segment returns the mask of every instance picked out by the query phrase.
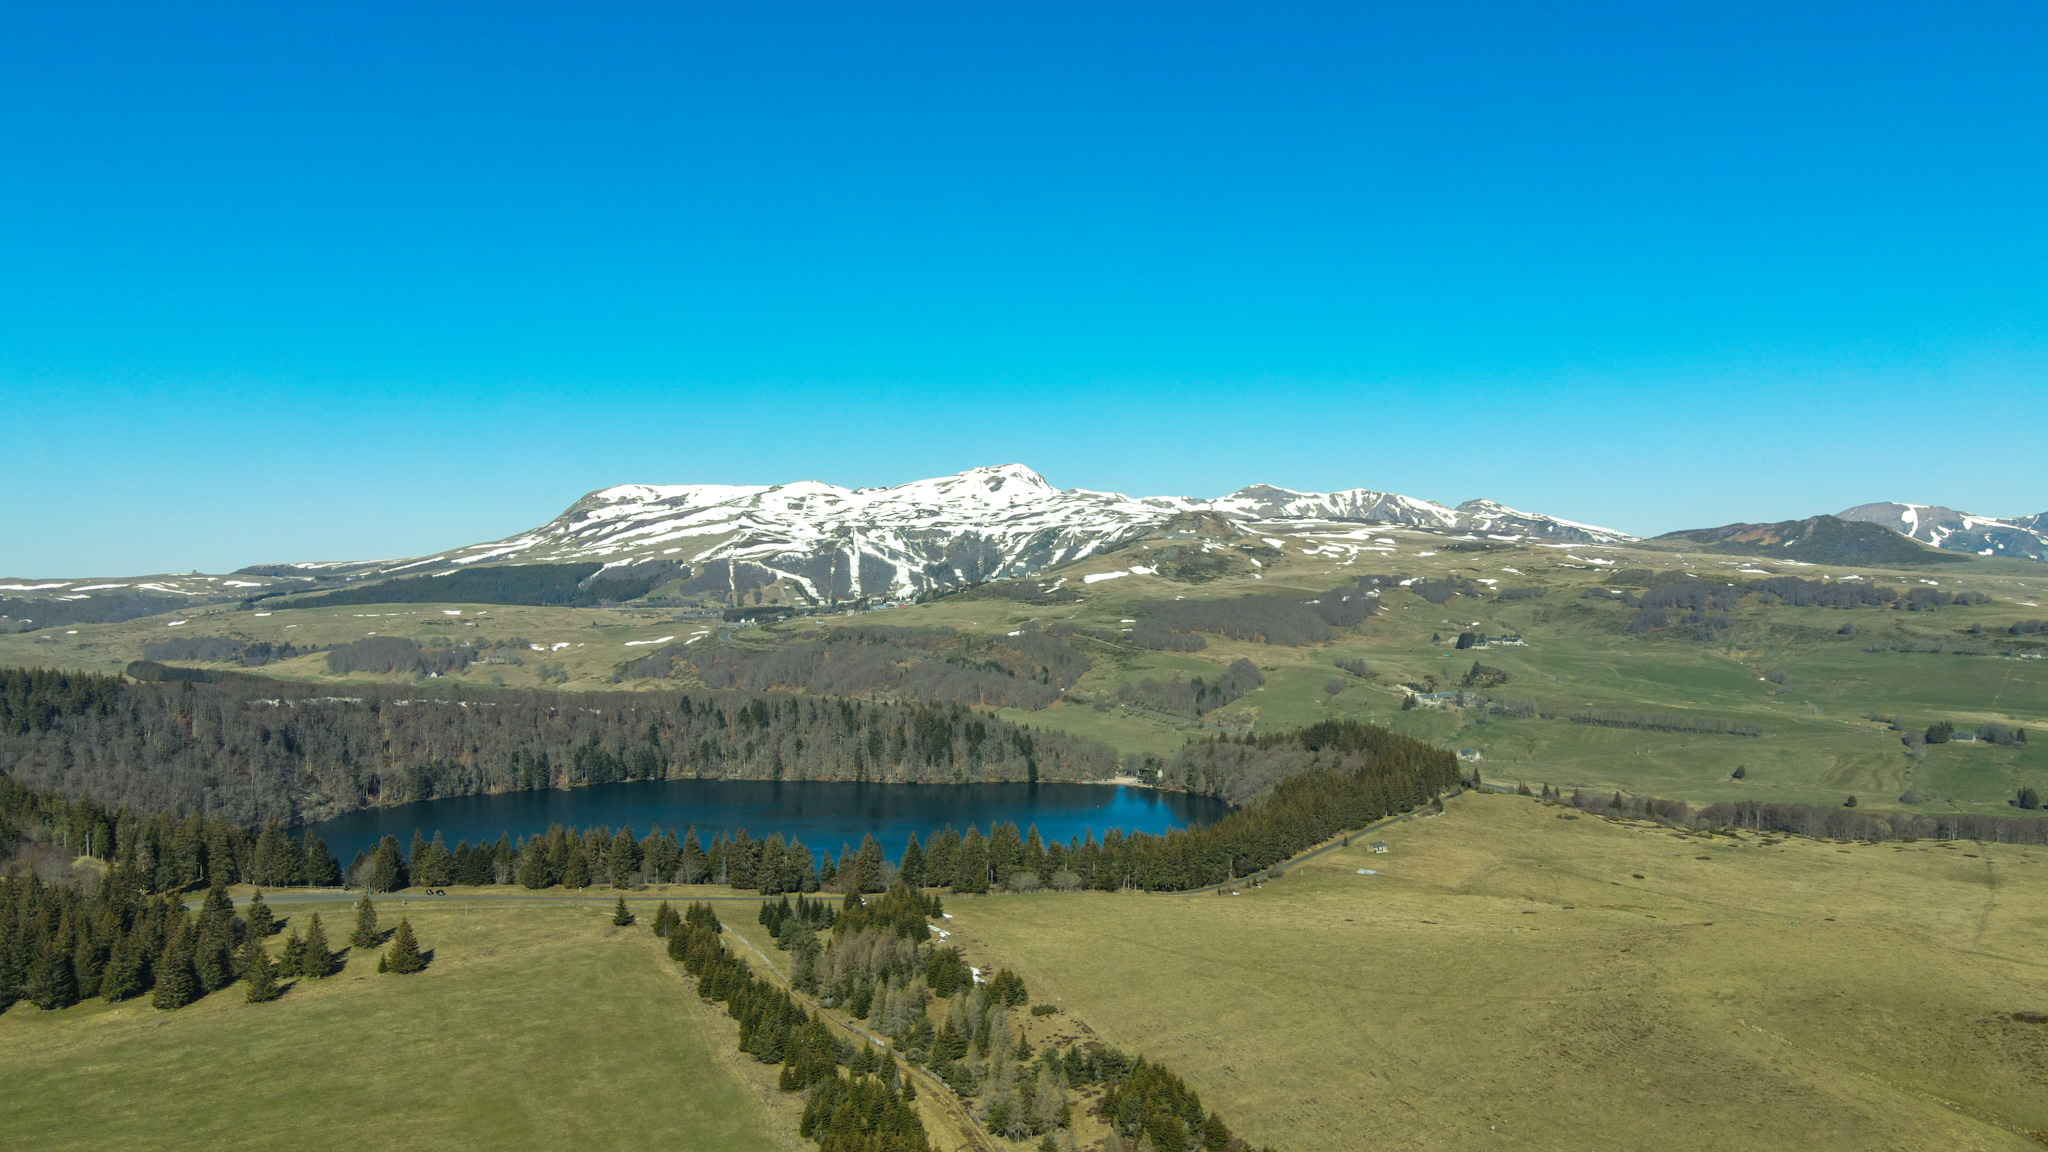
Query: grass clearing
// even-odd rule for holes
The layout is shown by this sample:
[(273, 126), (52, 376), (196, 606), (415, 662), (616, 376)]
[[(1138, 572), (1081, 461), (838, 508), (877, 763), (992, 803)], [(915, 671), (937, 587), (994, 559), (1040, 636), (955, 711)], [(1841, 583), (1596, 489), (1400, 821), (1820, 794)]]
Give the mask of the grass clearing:
[[(277, 1003), (249, 1006), (236, 986), (176, 1012), (157, 1012), (144, 999), (111, 1006), (96, 1000), (53, 1014), (19, 1004), (0, 1018), (0, 1143), (43, 1150), (166, 1147), (221, 1149), (493, 1148), (630, 1147), (656, 1139), (696, 1149), (751, 1152), (788, 1146), (774, 1134), (785, 1124), (716, 1026), (645, 928), (615, 930), (601, 907), (479, 904), (466, 914), (456, 904), (402, 904), (393, 898), (379, 907), (386, 926), (408, 915), (435, 960), (423, 974), (400, 978), (375, 974), (376, 953), (351, 950), (345, 971), (325, 981), (300, 980)], [(316, 907), (337, 940), (346, 936), (349, 906), (289, 904), (277, 908), (298, 923)]]
[(1467, 795), (1450, 801), (1448, 815), (1387, 828), (1388, 855), (1354, 847), (1330, 853), (1242, 896), (1110, 895), (960, 899), (948, 904), (972, 960), (1017, 968), (1040, 1000), (1056, 1001), (1117, 1045), (1167, 1061), (1254, 1142), (1287, 1148), (1472, 1146), (1641, 1148), (1671, 1142), (1706, 1148), (2039, 1147), (2023, 1133), (2048, 1129), (2048, 1026), (2013, 1022), (2012, 1011), (2048, 1011), (2048, 849), (1962, 843), (1857, 846), (1768, 836), (1690, 836), (1651, 826), (1618, 824), (1517, 797)]

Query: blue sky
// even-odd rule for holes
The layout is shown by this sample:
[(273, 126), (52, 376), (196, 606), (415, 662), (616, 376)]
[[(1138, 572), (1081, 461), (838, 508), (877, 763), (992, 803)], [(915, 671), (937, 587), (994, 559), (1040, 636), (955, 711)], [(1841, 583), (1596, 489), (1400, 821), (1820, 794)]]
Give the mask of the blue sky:
[(591, 488), (625, 481), (894, 483), (980, 464), (1024, 461), (1063, 486), (1211, 496), (1256, 481), (1307, 489), (1367, 486), (1453, 502), (1477, 496), (1644, 533), (1905, 498), (2003, 515), (2048, 510), (2039, 422), (2048, 400), (2048, 7), (2025, 5), (1234, 5), (799, 6), (37, 5), (0, 14), (0, 515), (0, 574), (92, 575), (417, 553), (531, 527)]

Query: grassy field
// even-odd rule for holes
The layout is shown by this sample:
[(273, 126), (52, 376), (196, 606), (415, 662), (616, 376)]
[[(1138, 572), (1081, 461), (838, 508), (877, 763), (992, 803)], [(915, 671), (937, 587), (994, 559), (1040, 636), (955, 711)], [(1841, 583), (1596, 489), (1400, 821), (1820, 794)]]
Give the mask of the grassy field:
[[(353, 951), (343, 973), (323, 981), (300, 981), (275, 1003), (249, 1006), (236, 986), (174, 1013), (158, 1012), (145, 999), (112, 1006), (96, 1001), (52, 1014), (21, 1005), (0, 1016), (0, 1147), (41, 1150), (150, 1148), (269, 1149), (615, 1148), (657, 1145), (740, 1152), (796, 1147), (788, 1101), (756, 1082), (719, 1029), (730, 1024), (703, 1007), (645, 929), (614, 930), (602, 908), (545, 904), (423, 905), (404, 908), (435, 960), (425, 973), (403, 978), (375, 975), (376, 954)], [(346, 932), (347, 907), (338, 903), (321, 909), (324, 920)], [(314, 906), (292, 903), (278, 908), (299, 922)], [(401, 909), (393, 899), (382, 910), (389, 926)]]
[(948, 903), (972, 962), (1006, 964), (1111, 1042), (1168, 1061), (1252, 1140), (1285, 1148), (1429, 1147), (1826, 1149), (2039, 1147), (2029, 1134), (2048, 1127), (2048, 1025), (2014, 1022), (2012, 1011), (2048, 1011), (2048, 850), (1967, 843), (1858, 846), (1753, 835), (1700, 837), (1580, 816), (1521, 797), (1464, 795), (1444, 815), (1387, 829), (1385, 856), (1356, 847), (1330, 853), (1242, 896), (1113, 895), (963, 898)]
[[(2026, 1148), (2048, 1124), (2048, 1027), (2012, 1015), (2048, 1011), (2048, 849), (1963, 842), (1856, 845), (1754, 834), (1695, 835), (1601, 819), (1516, 796), (1464, 794), (1443, 814), (1382, 829), (1389, 853), (1341, 847), (1236, 895), (1052, 894), (947, 898), (952, 938), (976, 965), (1014, 967), (1056, 1015), (1021, 1019), (1034, 1046), (1094, 1037), (1169, 1064), (1247, 1139), (1293, 1152), (1342, 1147), (1638, 1148), (1673, 1143), (1711, 1149)], [(650, 1142), (705, 1149), (795, 1148), (796, 1099), (773, 1090), (773, 1070), (734, 1053), (731, 1021), (698, 1001), (643, 925), (614, 930), (606, 903), (495, 889), (479, 899), (384, 899), (384, 922), (409, 915), (435, 960), (420, 977), (376, 977), (374, 953), (354, 952), (339, 977), (296, 985), (276, 1004), (249, 1006), (231, 989), (176, 1013), (94, 1002), (51, 1014), (20, 1005), (0, 1017), (0, 1139), (7, 1147), (354, 1148), (629, 1146)], [(714, 895), (739, 955), (778, 974), (772, 943), (753, 922), (754, 901), (719, 888), (639, 893), (643, 921), (656, 899)], [(962, 1138), (934, 1088), (919, 1097), (938, 1147)], [(278, 910), (299, 919), (316, 906), (339, 929), (348, 907), (279, 899)], [(1083, 1148), (1104, 1132), (1082, 1109)]]

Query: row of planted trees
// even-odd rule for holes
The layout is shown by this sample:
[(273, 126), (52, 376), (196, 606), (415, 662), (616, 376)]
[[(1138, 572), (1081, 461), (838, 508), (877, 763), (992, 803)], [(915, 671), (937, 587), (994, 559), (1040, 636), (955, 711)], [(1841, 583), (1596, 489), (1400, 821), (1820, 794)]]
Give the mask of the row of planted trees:
[[(1110, 1131), (1105, 1147), (1153, 1152), (1221, 1151), (1246, 1147), (1184, 1081), (1159, 1065), (1098, 1043), (1034, 1049), (1015, 1015), (1030, 1000), (1023, 980), (1005, 969), (979, 977), (955, 948), (934, 945), (927, 919), (943, 914), (938, 898), (899, 884), (875, 900), (850, 894), (838, 905), (801, 896), (763, 903), (757, 917), (791, 959), (793, 994), (760, 977), (724, 946), (717, 917), (701, 902), (677, 917), (665, 902), (657, 912), (653, 930), (668, 937), (669, 953), (698, 978), (700, 995), (723, 1002), (740, 1025), (740, 1047), (765, 1063), (783, 1063), (782, 1088), (808, 1093), (804, 1131), (826, 1148), (927, 1148), (924, 1129), (862, 1126), (862, 1116), (916, 1117), (906, 1106), (916, 1089), (897, 1061), (923, 1067), (992, 1133), (1053, 1152), (1076, 1147), (1075, 1116), (1080, 1090), (1101, 1085), (1095, 1112)], [(838, 1037), (804, 1000), (851, 1017), (890, 1042), (886, 1049)]]

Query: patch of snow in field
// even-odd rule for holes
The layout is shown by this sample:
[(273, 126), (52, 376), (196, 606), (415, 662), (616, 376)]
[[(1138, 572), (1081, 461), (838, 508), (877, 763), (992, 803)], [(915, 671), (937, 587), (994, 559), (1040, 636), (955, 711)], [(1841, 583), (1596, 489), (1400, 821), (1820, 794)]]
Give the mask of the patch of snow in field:
[(1416, 578), (1410, 577), (1399, 582), (1399, 585), (1404, 587), (1409, 586), (1416, 582)]
[(671, 642), (676, 638), (673, 634), (652, 640), (647, 640), (631, 641), (625, 642), (625, 646), (642, 646), (653, 645)]
[(530, 643), (529, 648), (534, 651), (547, 651), (547, 649), (544, 645)]
[(1511, 567), (1504, 567), (1499, 570), (1508, 573), (1520, 575), (1521, 574), (1518, 569)]
[(1924, 585), (1935, 586), (1939, 586), (1939, 581), (1922, 578), (1918, 581)]
[(21, 591), (43, 590), (68, 587), (69, 581), (31, 585), (21, 584), (0, 584), (0, 590)]
[(185, 620), (178, 620), (176, 621), (167, 622), (167, 627), (174, 627), (181, 626), (189, 622)]
[(1091, 584), (1121, 578), (1133, 574), (1128, 570), (1117, 570), (1112, 572), (1087, 574), (1083, 577), (1084, 583)]
[(67, 630), (65, 634), (68, 635), (74, 635), (78, 634), (76, 630)]
[(1479, 578), (1476, 582), (1488, 585), (1493, 585), (1498, 583), (1497, 579)]
[(256, 612), (253, 616), (260, 617), (269, 617), (274, 613), (268, 612)]
[(1417, 552), (1417, 557), (1432, 557), (1437, 555), (1437, 553), (1432, 551)]
[(448, 616), (459, 616), (462, 614), (462, 610), (442, 610), (442, 614)]
[(571, 646), (569, 642), (560, 642), (551, 646), (550, 651), (558, 651)]
[(231, 580), (222, 581), (223, 587), (234, 587), (255, 588), (267, 586), (263, 582), (255, 582)]
[(126, 583), (104, 583), (106, 584), (83, 585), (70, 589), (74, 592), (87, 592), (128, 587)]
[(1277, 549), (1282, 549), (1285, 545), (1285, 540), (1276, 538), (1266, 537), (1263, 540), (1267, 545)]

